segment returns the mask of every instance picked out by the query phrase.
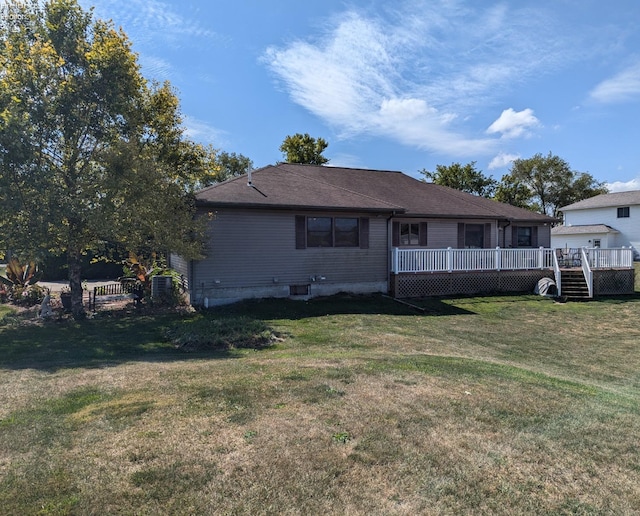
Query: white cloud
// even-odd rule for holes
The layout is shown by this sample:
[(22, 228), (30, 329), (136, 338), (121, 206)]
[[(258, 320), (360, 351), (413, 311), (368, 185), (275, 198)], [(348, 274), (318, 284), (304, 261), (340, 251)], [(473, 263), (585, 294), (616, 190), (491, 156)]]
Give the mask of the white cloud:
[(616, 181), (611, 183), (607, 183), (606, 186), (611, 193), (618, 192), (640, 190), (640, 176), (626, 182)]
[[(280, 47), (271, 46), (262, 59), (279, 80), (292, 100), (329, 124), (343, 136), (370, 134), (391, 138), (410, 146), (437, 152), (470, 156), (494, 152), (498, 142), (497, 138), (488, 137), (471, 124), (478, 124), (477, 115), (480, 109), (534, 73), (540, 73), (563, 59), (555, 47), (558, 36), (543, 10), (519, 10), (504, 4), (488, 9), (462, 5), (458, 2), (415, 0), (396, 4), (384, 11), (385, 20), (353, 10), (335, 17), (327, 31), (313, 39), (299, 40)], [(514, 115), (520, 120), (498, 131), (505, 137), (515, 137), (536, 126), (537, 120), (529, 109)]]
[(537, 127), (541, 125), (538, 119), (534, 115), (532, 109), (528, 108), (521, 111), (517, 112), (510, 107), (502, 112), (499, 118), (490, 125), (486, 132), (490, 134), (500, 133), (503, 138), (515, 138), (530, 135), (530, 129)]
[(80, 4), (86, 9), (95, 6), (97, 18), (117, 20), (116, 27), (122, 26), (126, 33), (136, 45), (149, 45), (156, 46), (159, 40), (178, 47), (201, 44), (203, 39), (210, 39), (218, 35), (201, 24), (199, 20), (185, 17), (178, 13), (174, 5), (170, 2), (159, 0), (91, 0), (80, 0)]
[(503, 168), (511, 164), (515, 160), (520, 158), (520, 156), (516, 154), (510, 154), (501, 152), (494, 157), (488, 165), (488, 169), (491, 170)]
[(204, 143), (205, 144), (210, 144), (217, 148), (225, 147), (228, 142), (226, 140), (226, 132), (202, 121), (186, 115), (183, 119), (183, 124), (185, 128), (185, 134), (189, 139)]
[(590, 97), (596, 101), (604, 103), (610, 103), (623, 102), (636, 99), (640, 99), (640, 62), (624, 70), (613, 77), (602, 82), (595, 87), (590, 93)]
[(169, 80), (172, 74), (172, 64), (166, 60), (156, 56), (142, 55), (144, 56), (140, 56), (140, 63), (142, 72), (144, 76), (160, 81)]
[(352, 168), (365, 168), (365, 165), (361, 162), (361, 157), (352, 154), (342, 153), (338, 153), (338, 154), (330, 156), (330, 161), (327, 166), (339, 167)]

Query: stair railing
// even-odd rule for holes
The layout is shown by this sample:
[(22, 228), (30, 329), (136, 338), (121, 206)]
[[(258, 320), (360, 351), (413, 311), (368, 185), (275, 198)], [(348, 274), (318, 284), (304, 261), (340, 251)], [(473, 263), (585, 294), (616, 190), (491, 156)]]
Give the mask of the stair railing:
[(593, 298), (593, 273), (589, 263), (587, 249), (583, 247), (581, 250), (581, 255), (582, 269), (585, 280), (588, 288), (589, 298)]
[(552, 254), (553, 258), (553, 268), (557, 291), (557, 296), (561, 296), (562, 292), (561, 291), (561, 273), (560, 266), (557, 253), (553, 252)]

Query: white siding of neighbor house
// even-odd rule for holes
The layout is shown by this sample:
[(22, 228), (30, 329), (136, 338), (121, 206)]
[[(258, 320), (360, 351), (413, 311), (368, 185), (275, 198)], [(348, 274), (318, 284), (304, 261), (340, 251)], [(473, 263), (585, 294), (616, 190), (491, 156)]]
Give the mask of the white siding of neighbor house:
[[(631, 215), (627, 218), (617, 218), (617, 207), (594, 208), (581, 210), (570, 210), (563, 213), (565, 226), (574, 225), (581, 225), (604, 224), (609, 226), (619, 231), (619, 235), (612, 235), (608, 243), (608, 247), (617, 247), (628, 246), (635, 242), (640, 242), (640, 205), (631, 205), (629, 211)], [(604, 242), (602, 246), (604, 249)]]
[[(387, 232), (387, 218), (359, 213), (307, 213), (296, 211), (276, 211), (224, 208), (212, 211), (208, 231), (208, 242), (205, 259), (194, 262), (191, 289), (192, 302), (201, 303), (205, 298), (212, 303), (227, 302), (249, 297), (288, 297), (290, 285), (310, 285), (311, 295), (331, 294), (341, 291), (361, 292), (386, 291), (388, 279)], [(339, 247), (296, 249), (295, 215), (346, 217), (369, 217), (369, 249)]]
[(593, 247), (595, 243), (594, 240), (600, 240), (600, 248), (604, 249), (618, 247), (615, 243), (617, 235), (613, 234), (595, 233), (584, 233), (586, 234), (570, 235), (554, 235), (552, 238), (552, 247), (557, 248), (570, 248)]

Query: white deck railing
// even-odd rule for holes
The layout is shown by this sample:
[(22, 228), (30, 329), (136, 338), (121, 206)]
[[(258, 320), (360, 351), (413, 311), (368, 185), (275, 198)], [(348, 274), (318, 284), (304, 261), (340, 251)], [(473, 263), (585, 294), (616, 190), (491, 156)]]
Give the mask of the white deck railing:
[(633, 248), (621, 248), (606, 249), (596, 248), (584, 248), (584, 251), (587, 257), (589, 265), (591, 269), (615, 268), (633, 268)]
[[(540, 247), (536, 249), (503, 249), (499, 248), (491, 249), (407, 249), (393, 248), (391, 252), (391, 272), (396, 274), (403, 273), (479, 271), (512, 270), (554, 269), (554, 249)], [(613, 268), (629, 268), (633, 267), (632, 249), (590, 249), (585, 248), (584, 252), (588, 258), (590, 269)]]

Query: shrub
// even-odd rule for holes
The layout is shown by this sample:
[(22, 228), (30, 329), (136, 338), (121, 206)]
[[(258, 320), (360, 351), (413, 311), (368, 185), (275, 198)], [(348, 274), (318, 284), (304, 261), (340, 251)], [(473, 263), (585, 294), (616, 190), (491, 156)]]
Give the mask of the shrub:
[(0, 302), (4, 302), (9, 301), (16, 305), (29, 307), (41, 303), (46, 292), (44, 288), (36, 284), (42, 275), (34, 261), (29, 261), (25, 263), (20, 262), (17, 258), (14, 258), (6, 265), (5, 276), (0, 276)]
[(29, 285), (27, 286), (14, 286), (9, 295), (9, 300), (16, 305), (26, 307), (30, 307), (41, 303), (46, 294), (47, 290), (39, 285)]

